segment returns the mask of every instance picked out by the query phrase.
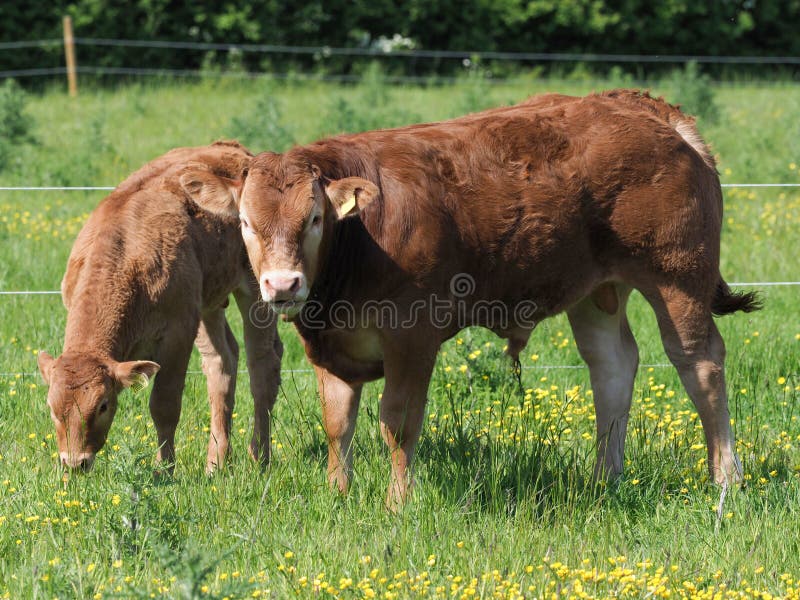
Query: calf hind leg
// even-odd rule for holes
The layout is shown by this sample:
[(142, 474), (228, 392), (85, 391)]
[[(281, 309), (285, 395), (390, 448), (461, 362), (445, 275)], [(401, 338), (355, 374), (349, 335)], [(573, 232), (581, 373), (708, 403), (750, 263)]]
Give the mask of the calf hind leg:
[(619, 284), (605, 283), (567, 312), (579, 351), (589, 368), (596, 414), (597, 446), (597, 455), (594, 473), (595, 480), (617, 477), (622, 472), (625, 440), (634, 380), (638, 364), (638, 348), (628, 323), (625, 310), (630, 288)]
[(694, 297), (675, 287), (666, 286), (645, 295), (656, 312), (665, 352), (678, 371), (680, 378), (700, 416), (707, 443), (709, 473), (713, 480), (720, 485), (741, 481), (742, 474), (739, 460), (735, 453), (725, 386), (724, 366), (725, 350), (724, 342), (713, 320), (709, 303)]

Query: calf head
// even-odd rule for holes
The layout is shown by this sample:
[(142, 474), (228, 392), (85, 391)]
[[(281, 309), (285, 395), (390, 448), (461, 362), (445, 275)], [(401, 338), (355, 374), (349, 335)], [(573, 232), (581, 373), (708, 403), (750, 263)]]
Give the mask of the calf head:
[(187, 172), (182, 180), (185, 189), (203, 207), (222, 213), (220, 199), (227, 201), (225, 212), (238, 206), (243, 238), (254, 273), (259, 282), (262, 297), (276, 312), (292, 317), (298, 313), (307, 299), (316, 276), (325, 261), (325, 255), (337, 220), (356, 216), (380, 193), (376, 185), (361, 177), (350, 177), (334, 180), (327, 178), (315, 164), (266, 151), (253, 159), (247, 172), (239, 195), (229, 193), (232, 185), (212, 183), (215, 193), (201, 197), (202, 186), (195, 186), (193, 193), (188, 184), (196, 179), (195, 172)]
[(75, 353), (66, 353), (56, 359), (45, 352), (40, 352), (38, 356), (39, 369), (45, 381), (49, 386), (47, 401), (56, 430), (56, 436), (61, 462), (64, 467), (87, 471), (92, 467), (96, 454), (104, 445), (117, 408), (117, 398), (120, 390), (133, 385), (145, 387), (148, 381), (159, 369), (159, 365), (149, 361), (135, 361), (121, 362)]

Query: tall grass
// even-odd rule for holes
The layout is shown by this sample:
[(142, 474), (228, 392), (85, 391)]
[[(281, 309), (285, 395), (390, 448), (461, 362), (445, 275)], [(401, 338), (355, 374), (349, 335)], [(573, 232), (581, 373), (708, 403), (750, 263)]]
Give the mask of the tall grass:
[[(388, 457), (378, 429), (379, 382), (366, 387), (356, 436), (354, 485), (346, 497), (328, 492), (325, 482), (326, 451), (313, 379), (293, 331), (281, 328), (286, 349), (282, 390), (274, 417), (273, 462), (261, 474), (245, 455), (252, 412), (245, 375), (237, 392), (232, 462), (212, 479), (203, 474), (208, 421), (203, 377), (190, 374), (177, 441), (178, 463), (174, 478), (154, 478), (152, 464), (156, 440), (147, 409), (147, 392), (125, 392), (108, 442), (92, 474), (65, 479), (56, 465), (55, 444), (35, 363), (38, 349), (60, 352), (65, 315), (57, 296), (0, 297), (0, 597), (150, 597), (193, 598), (319, 596), (403, 598), (424, 595), (439, 597), (637, 597), (766, 592), (789, 597), (798, 595), (800, 503), (800, 426), (798, 416), (800, 338), (797, 287), (765, 288), (765, 311), (718, 320), (728, 347), (727, 389), (747, 485), (730, 492), (719, 513), (719, 489), (708, 483), (703, 439), (696, 413), (663, 353), (652, 313), (640, 296), (633, 296), (629, 313), (642, 355), (629, 428), (625, 476), (614, 484), (595, 488), (590, 480), (595, 440), (591, 388), (563, 316), (541, 323), (522, 357), (521, 383), (502, 355), (503, 342), (484, 330), (467, 330), (442, 349), (431, 386), (425, 427), (418, 451), (415, 499), (399, 516), (385, 512), (382, 503), (388, 481)], [(466, 111), (513, 102), (536, 92), (586, 93), (590, 85), (579, 81), (531, 81), (499, 85), (475, 78), (454, 86), (391, 87), (374, 71), (361, 86), (268, 82), (205, 81), (87, 90), (75, 101), (55, 90), (26, 99), (34, 143), (15, 144), (15, 160), (0, 175), (1, 185), (113, 185), (146, 161), (174, 146), (203, 144), (235, 134), (257, 151), (306, 142), (324, 134), (451, 117)], [(800, 94), (795, 87), (751, 87), (711, 89), (720, 110), (718, 121), (700, 119), (701, 128), (717, 152), (723, 181), (798, 181)], [(0, 289), (57, 289), (73, 237), (102, 192), (0, 192)], [(721, 270), (729, 281), (795, 280), (800, 191), (727, 189)], [(654, 90), (680, 102), (668, 80)], [(242, 331), (237, 315), (230, 314), (236, 334)]]

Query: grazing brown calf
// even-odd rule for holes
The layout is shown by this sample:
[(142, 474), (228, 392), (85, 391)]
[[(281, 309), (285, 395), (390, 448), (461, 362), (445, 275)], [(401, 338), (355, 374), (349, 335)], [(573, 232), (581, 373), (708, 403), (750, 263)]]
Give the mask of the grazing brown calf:
[(710, 474), (720, 484), (740, 477), (730, 426), (724, 379), (724, 345), (711, 315), (757, 308), (754, 296), (731, 293), (718, 270), (723, 195), (712, 160), (689, 118), (664, 102), (636, 92), (618, 91), (581, 98), (551, 95), (449, 121), (330, 138), (280, 154), (264, 153), (253, 158), (238, 205), (247, 249), (265, 301), (295, 322), (317, 374), (329, 447), (329, 482), (345, 491), (351, 474), (351, 446), (362, 383), (384, 376), (386, 381), (380, 409), (381, 431), (391, 453), (390, 506), (404, 501), (411, 484), (411, 460), (420, 434), (428, 386), (439, 345), (465, 326), (483, 325), (508, 339), (509, 353), (516, 358), (538, 321), (566, 310), (580, 352), (590, 369), (597, 420), (597, 478), (620, 474), (638, 350), (626, 317), (626, 303), (632, 288), (640, 291), (656, 312), (665, 349), (700, 414), (706, 435)]
[(237, 143), (219, 142), (206, 147), (176, 149), (142, 167), (117, 187), (92, 213), (73, 246), (62, 285), (62, 297), (68, 312), (63, 354), (56, 359), (44, 352), (39, 353), (39, 369), (50, 387), (47, 400), (55, 426), (62, 464), (70, 468), (90, 468), (99, 449), (103, 446), (117, 408), (117, 393), (136, 382), (144, 383), (158, 371), (150, 398), (150, 411), (158, 433), (158, 459), (171, 467), (175, 460), (174, 437), (179, 418), (184, 382), (193, 342), (201, 353), (211, 409), (210, 438), (207, 457), (207, 470), (221, 466), (228, 452), (238, 361), (238, 346), (224, 315), (229, 295), (233, 294), (243, 318), (248, 367), (255, 406), (255, 426), (249, 449), (254, 460), (268, 461), (270, 446), (270, 417), (279, 385), (282, 346), (273, 324), (257, 326), (249, 317), (250, 308), (258, 301), (258, 285), (248, 264), (240, 233), (238, 214), (200, 207), (201, 197), (212, 193), (235, 197), (241, 189), (240, 175), (253, 156)]

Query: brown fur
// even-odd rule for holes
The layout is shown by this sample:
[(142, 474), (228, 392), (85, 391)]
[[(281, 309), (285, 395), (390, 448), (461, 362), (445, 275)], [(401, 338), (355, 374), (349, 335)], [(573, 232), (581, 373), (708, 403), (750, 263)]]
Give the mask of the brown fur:
[[(619, 474), (638, 351), (624, 313), (630, 289), (638, 289), (655, 309), (666, 350), (700, 412), (708, 442), (710, 472), (718, 482), (738, 475), (738, 463), (733, 450), (722, 372), (724, 347), (711, 317), (715, 306), (735, 307), (718, 270), (723, 197), (711, 155), (688, 116), (663, 101), (637, 91), (617, 90), (580, 98), (550, 95), (448, 121), (330, 138), (281, 154), (263, 153), (253, 159), (239, 207), (249, 222), (248, 254), (262, 284), (262, 296), (295, 320), (310, 360), (316, 365), (330, 447), (329, 479), (342, 490), (348, 485), (353, 424), (363, 382), (385, 375), (386, 383), (381, 405), (382, 430), (393, 455), (389, 503), (401, 502), (410, 487), (410, 465), (421, 425), (427, 387), (439, 345), (466, 325), (484, 325), (507, 338), (514, 356), (523, 348), (536, 321), (567, 310), (581, 354), (589, 365), (595, 394), (598, 434), (597, 477)], [(343, 327), (327, 312), (337, 303), (348, 302), (356, 312), (372, 301), (391, 302), (403, 323), (419, 302), (456, 299), (453, 282), (468, 276), (469, 294), (457, 297), (468, 318), (458, 320), (454, 302), (449, 326), (425, 318), (408, 327), (371, 321)], [(378, 191), (356, 201), (360, 219), (337, 214), (348, 199), (338, 197), (337, 181), (359, 177)], [(498, 302), (513, 319), (503, 323), (474, 309), (482, 302)], [(304, 285), (282, 289), (279, 304), (270, 291), (287, 272)], [(309, 244), (312, 215), (325, 214), (319, 240)], [(533, 301), (537, 308), (524, 323), (515, 311)], [(311, 300), (321, 310), (310, 325)]]
[(257, 416), (251, 451), (255, 458), (266, 458), (269, 450), (268, 416), (278, 391), (281, 345), (273, 325), (255, 328), (247, 314), (259, 295), (240, 239), (238, 216), (203, 210), (185, 189), (182, 176), (188, 168), (206, 170), (208, 181), (230, 186), (233, 194), (252, 155), (236, 142), (219, 142), (208, 147), (176, 149), (142, 167), (119, 185), (93, 212), (75, 241), (62, 284), (62, 297), (68, 312), (63, 354), (57, 360), (42, 352), (39, 365), (50, 386), (48, 400), (64, 465), (88, 467), (104, 443), (114, 415), (119, 390), (157, 374), (151, 398), (151, 411), (159, 435), (159, 458), (174, 463), (174, 431), (177, 424), (186, 369), (195, 337), (208, 381), (212, 418), (207, 468), (220, 465), (227, 452), (239, 350), (223, 314), (232, 292), (242, 312)]

